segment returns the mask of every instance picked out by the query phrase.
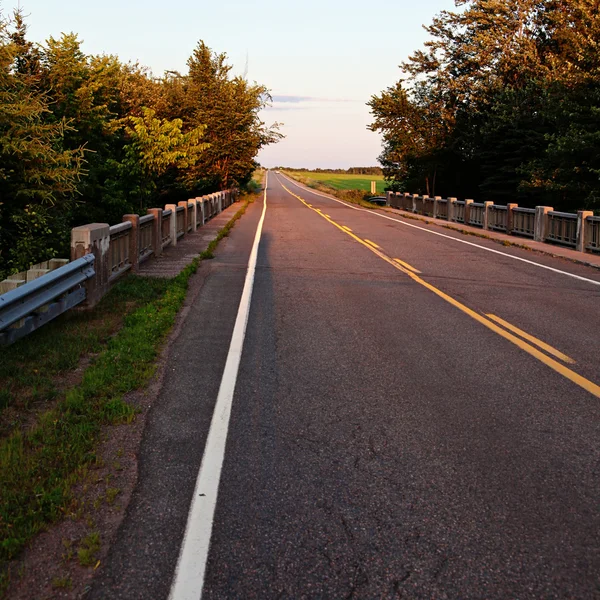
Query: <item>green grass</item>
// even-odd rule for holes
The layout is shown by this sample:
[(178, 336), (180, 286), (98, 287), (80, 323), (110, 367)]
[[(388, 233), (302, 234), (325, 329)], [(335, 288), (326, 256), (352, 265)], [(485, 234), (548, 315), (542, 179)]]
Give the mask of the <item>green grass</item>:
[(321, 173), (306, 171), (295, 172), (291, 170), (290, 175), (311, 179), (335, 190), (358, 190), (371, 193), (371, 181), (376, 181), (377, 185), (377, 195), (383, 195), (386, 184), (382, 175), (367, 175), (337, 174)]
[[(32, 537), (52, 523), (69, 514), (73, 485), (82, 480), (96, 461), (96, 449), (101, 428), (106, 425), (131, 422), (135, 415), (135, 408), (124, 400), (125, 394), (144, 386), (155, 372), (155, 360), (185, 298), (189, 280), (203, 256), (199, 256), (175, 278), (163, 280), (129, 276), (112, 290), (98, 308), (95, 316), (82, 314), (56, 321), (50, 329), (44, 328), (39, 335), (19, 341), (2, 361), (2, 378), (12, 383), (9, 403), (18, 404), (18, 389), (29, 390), (39, 375), (46, 384), (62, 369), (75, 367), (84, 353), (92, 349), (97, 353), (84, 372), (80, 382), (56, 395), (51, 409), (37, 413), (35, 422), (26, 427), (16, 426), (0, 440), (0, 596), (10, 577), (9, 562), (18, 555)], [(77, 344), (77, 334), (86, 335), (86, 326), (127, 307), (131, 309), (118, 323), (89, 335), (86, 343)], [(209, 246), (210, 253), (241, 216), (251, 200), (247, 200)], [(83, 547), (84, 559), (95, 554), (93, 543)], [(61, 368), (54, 364), (62, 351), (68, 354)], [(18, 364), (23, 372), (19, 374), (11, 372)]]

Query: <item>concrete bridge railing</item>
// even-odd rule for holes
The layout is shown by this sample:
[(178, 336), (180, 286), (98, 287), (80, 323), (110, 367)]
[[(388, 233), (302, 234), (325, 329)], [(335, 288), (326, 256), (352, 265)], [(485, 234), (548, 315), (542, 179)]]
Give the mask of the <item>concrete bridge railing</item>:
[(31, 274), (23, 273), (8, 285), (7, 293), (0, 295), (0, 345), (9, 344), (33, 331), (55, 317), (79, 304), (89, 307), (96, 305), (113, 283), (130, 271), (136, 272), (141, 264), (147, 260), (161, 255), (165, 248), (176, 245), (185, 236), (195, 231), (211, 218), (236, 201), (239, 194), (238, 190), (232, 189), (180, 202), (176, 205), (149, 209), (146, 215), (129, 214), (124, 216), (121, 223), (111, 226), (106, 223), (94, 223), (74, 228), (71, 233), (71, 260), (50, 261), (30, 270)]
[(387, 206), (426, 216), (481, 228), (485, 230), (496, 231), (512, 235), (532, 238), (536, 241), (563, 245), (584, 252), (600, 252), (600, 217), (594, 216), (592, 211), (579, 211), (575, 214), (554, 211), (552, 207), (539, 206), (534, 209), (520, 207), (516, 204), (496, 205), (492, 202), (476, 203), (468, 199), (461, 202), (455, 198), (447, 198), (422, 196), (405, 193), (387, 192)]

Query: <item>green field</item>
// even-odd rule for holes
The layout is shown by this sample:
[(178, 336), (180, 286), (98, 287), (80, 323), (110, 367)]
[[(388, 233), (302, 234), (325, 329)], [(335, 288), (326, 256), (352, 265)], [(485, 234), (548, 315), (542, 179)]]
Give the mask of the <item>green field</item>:
[(342, 174), (321, 173), (302, 171), (291, 171), (290, 174), (301, 178), (311, 179), (336, 190), (361, 190), (366, 192), (370, 192), (372, 180), (377, 182), (377, 194), (383, 195), (386, 184), (382, 175), (364, 175)]

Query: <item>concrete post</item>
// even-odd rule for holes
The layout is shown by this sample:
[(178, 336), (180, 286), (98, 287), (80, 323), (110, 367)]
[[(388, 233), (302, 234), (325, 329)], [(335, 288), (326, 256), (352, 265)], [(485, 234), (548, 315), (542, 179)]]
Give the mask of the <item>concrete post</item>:
[(154, 257), (159, 257), (162, 253), (162, 216), (163, 210), (159, 208), (151, 208), (153, 209), (148, 209), (147, 213), (153, 215), (154, 217), (152, 232), (152, 245)]
[(202, 224), (203, 226), (207, 219), (207, 209), (206, 205), (205, 196), (202, 196), (200, 200), (200, 206), (202, 217)]
[(386, 206), (392, 206), (391, 199), (392, 201), (392, 192), (388, 191), (386, 193)]
[(176, 246), (177, 244), (177, 212), (176, 214), (177, 205), (173, 204), (165, 205), (165, 210), (171, 210), (170, 225), (170, 229), (171, 245)]
[(435, 196), (434, 199), (433, 217), (435, 218), (439, 218), (439, 212), (440, 214), (439, 207), (439, 201), (443, 198), (439, 196)]
[(484, 204), (483, 213), (483, 229), (485, 230), (489, 230), (489, 207), (494, 205), (492, 201), (486, 201), (482, 204)]
[(514, 215), (513, 210), (519, 206), (515, 203), (507, 203), (507, 220), (506, 222), (507, 228), (506, 230), (508, 234), (511, 234), (513, 229), (514, 223)]
[(412, 203), (411, 212), (416, 213), (417, 211), (416, 206), (418, 195), (419, 194), (413, 194), (412, 197)]
[(447, 218), (448, 222), (453, 222), (455, 217), (455, 203), (458, 199), (454, 197), (449, 197), (447, 200)]
[(536, 206), (534, 233), (534, 240), (537, 241), (544, 242), (547, 236), (548, 230), (548, 213), (553, 211), (553, 207), (541, 206)]
[(577, 238), (576, 249), (581, 252), (585, 252), (587, 243), (586, 238), (586, 220), (588, 216), (593, 216), (593, 211), (577, 211)]
[(223, 208), (223, 192), (220, 192), (218, 195), (218, 211), (219, 213), (222, 212)]
[(427, 195), (423, 195), (422, 198), (422, 206), (421, 213), (419, 214), (425, 215), (425, 203), (428, 198), (429, 200), (429, 196)]
[(188, 209), (188, 200), (184, 200), (186, 201), (180, 201), (177, 206), (183, 207), (184, 211), (184, 227), (183, 225), (184, 236), (187, 235), (189, 222)]
[(191, 200), (192, 208), (190, 209), (188, 205), (189, 218), (191, 221), (192, 226), (192, 230), (193, 232), (197, 230), (197, 202), (195, 198)]
[(110, 275), (109, 253), (110, 245), (110, 226), (105, 223), (93, 223), (72, 229), (71, 242), (71, 261), (75, 260), (87, 254), (94, 254), (95, 258), (94, 266), (95, 276), (85, 282), (86, 292), (86, 299), (84, 307), (90, 308), (96, 305), (108, 289), (108, 283)]
[(464, 211), (464, 224), (468, 225), (470, 222), (470, 216), (471, 206), (469, 205), (473, 204), (474, 200), (472, 199), (467, 199), (465, 200)]
[(129, 236), (129, 258), (133, 272), (137, 272), (139, 269), (139, 249), (140, 245), (139, 232), (139, 215), (135, 214), (128, 214), (123, 216), (123, 222), (130, 222), (132, 226)]

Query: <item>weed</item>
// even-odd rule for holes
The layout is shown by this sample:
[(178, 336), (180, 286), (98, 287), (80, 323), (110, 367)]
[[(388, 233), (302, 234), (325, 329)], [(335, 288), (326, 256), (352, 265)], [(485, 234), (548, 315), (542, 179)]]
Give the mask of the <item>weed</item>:
[(116, 488), (107, 488), (105, 497), (107, 504), (111, 505), (113, 504), (116, 497), (121, 491), (120, 489)]
[(77, 553), (79, 564), (82, 566), (93, 566), (96, 562), (96, 555), (100, 548), (100, 536), (98, 532), (94, 531), (89, 533), (82, 541)]
[(61, 577), (57, 577), (53, 578), (52, 583), (52, 587), (56, 589), (71, 589), (72, 585), (72, 580), (70, 575), (65, 575)]

